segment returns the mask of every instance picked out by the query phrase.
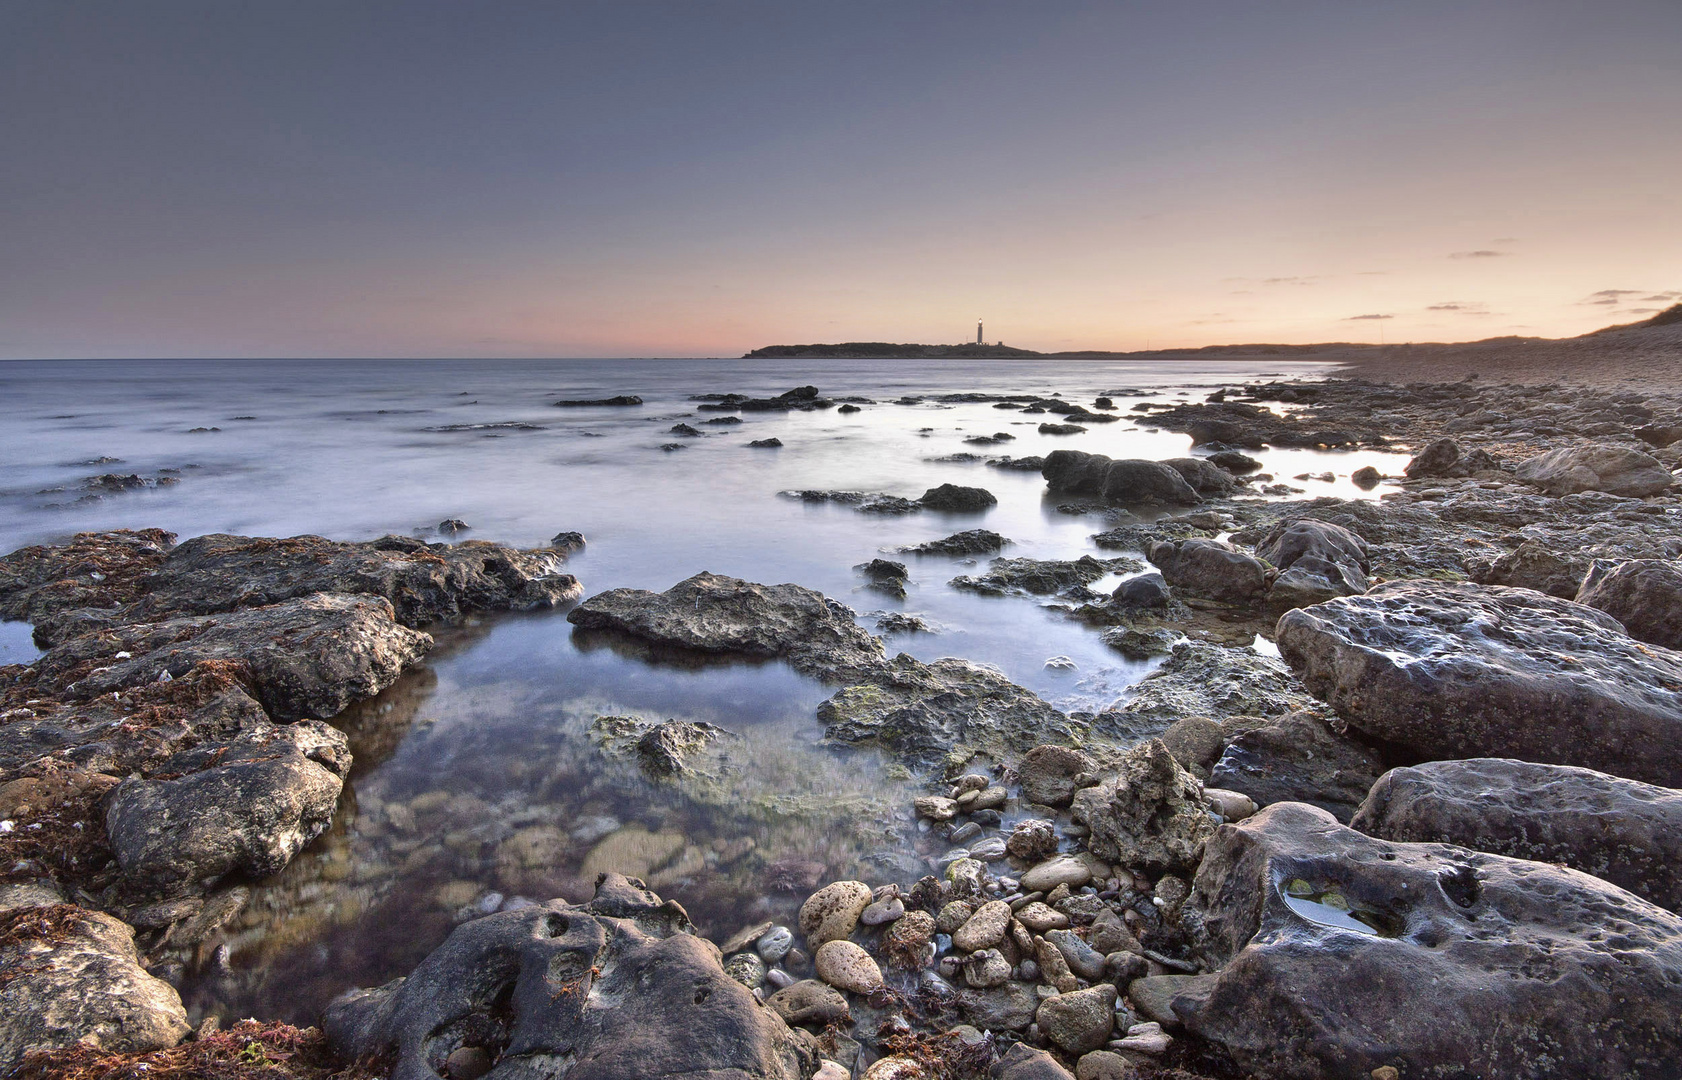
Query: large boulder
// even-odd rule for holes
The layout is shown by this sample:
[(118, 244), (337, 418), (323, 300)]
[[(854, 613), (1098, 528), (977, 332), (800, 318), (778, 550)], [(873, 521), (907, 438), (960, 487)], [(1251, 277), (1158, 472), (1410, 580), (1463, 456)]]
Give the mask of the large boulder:
[(1210, 539), (1153, 542), (1147, 554), (1151, 562), (1159, 568), (1170, 585), (1187, 593), (1230, 604), (1247, 605), (1256, 602), (1267, 591), (1269, 570), (1262, 562), (1224, 542)]
[(516, 1080), (565, 1076), (572, 1080), (639, 1080), (646, 1077), (802, 1080), (818, 1066), (813, 1043), (723, 970), (718, 948), (693, 934), (683, 908), (616, 874), (605, 874), (590, 904), (575, 907), (559, 900), (476, 919), (460, 926), (408, 976), (375, 989), (351, 991), (329, 1005), (324, 1023), (330, 1043), (347, 1060), (396, 1053), (391, 1080), (438, 1080), (450, 1055), (463, 1048), (481, 1048), (492, 1063), (486, 1080)]
[(131, 927), (108, 915), (66, 905), (19, 907), (0, 915), (0, 1074), (9, 1073), (29, 1051), (58, 1049), (81, 1043), (111, 1053), (146, 1052), (174, 1046), (191, 1030), (180, 997), (172, 986), (148, 974), (140, 965)]
[(1172, 466), (1163, 463), (1137, 459), (1114, 460), (1102, 455), (1058, 449), (1047, 456), (1041, 470), (1051, 492), (1095, 496), (1128, 503), (1193, 505), (1201, 501), (1200, 496)]
[(902, 653), (890, 663), (871, 673), (869, 681), (847, 686), (818, 706), (817, 716), (826, 726), (826, 738), (843, 744), (877, 746), (912, 764), (933, 766), (959, 747), (1003, 757), (1015, 757), (1050, 739), (1076, 744), (1086, 735), (1087, 725), (1072, 719), (992, 669), (957, 658), (942, 658), (926, 664)]
[(1645, 784), (1585, 769), (1496, 758), (1428, 763), (1386, 772), (1374, 785), (1350, 825), (1370, 835), (1388, 840), (1441, 842), (1541, 862), (1563, 864), (1604, 879), (1672, 911), (1682, 911), (1682, 791)]
[(1615, 563), (1597, 560), (1590, 569), (1575, 597), (1577, 602), (1605, 612), (1619, 621), (1633, 638), (1670, 649), (1682, 649), (1682, 565), (1670, 560), (1639, 559)]
[(1572, 447), (1562, 447), (1528, 459), (1518, 466), (1516, 478), (1556, 497), (1586, 491), (1598, 491), (1626, 497), (1646, 497), (1662, 493), (1670, 488), (1674, 479), (1662, 463), (1648, 454), (1619, 446), (1586, 444)]
[(615, 631), (659, 645), (699, 652), (765, 658), (785, 658), (798, 671), (831, 681), (883, 663), (882, 643), (855, 623), (851, 611), (814, 591), (794, 584), (762, 585), (704, 571), (660, 593), (628, 588), (613, 589), (589, 598), (568, 614), (569, 621), (582, 629)]
[[(112, 626), (121, 620), (109, 613), (135, 601), (142, 584), (161, 564), (175, 541), (175, 534), (157, 529), (78, 533), (66, 544), (26, 546), (0, 558), (0, 619), (40, 623), (59, 613), (78, 610), (103, 611)], [(37, 633), (37, 642), (47, 648), (57, 641)]]
[(1101, 859), (1130, 869), (1171, 870), (1196, 866), (1206, 841), (1214, 832), (1215, 824), (1203, 805), (1201, 783), (1177, 762), (1161, 739), (1153, 739), (1127, 752), (1115, 770), (1097, 785), (1075, 793), (1071, 817), (1089, 828), (1088, 848)]
[(955, 485), (948, 483), (929, 489), (917, 501), (927, 509), (950, 512), (982, 512), (997, 504), (997, 498), (984, 488)]
[(1480, 447), (1465, 452), (1455, 440), (1444, 437), (1429, 444), (1404, 467), (1404, 475), (1410, 479), (1467, 477), (1473, 473), (1498, 468), (1496, 462)]
[(1160, 463), (1176, 470), (1194, 490), (1201, 495), (1219, 496), (1231, 493), (1237, 485), (1232, 473), (1200, 457), (1184, 457), (1164, 460)]
[(1357, 740), (1335, 730), (1312, 711), (1297, 711), (1238, 734), (1227, 746), (1211, 772), (1210, 787), (1241, 792), (1262, 807), (1279, 802), (1307, 802), (1331, 813), (1341, 822), (1348, 823), (1384, 769), (1378, 755)]
[(1387, 1067), (1401, 1075), (1536, 1080), (1549, 1077), (1652, 1078), (1670, 1077), (1682, 1052), (1682, 919), (1606, 882), (1569, 869), (1435, 844), (1394, 843), (1371, 838), (1304, 804), (1281, 803), (1216, 833), (1181, 914), (1214, 974), (1173, 979), (1174, 994), (1149, 979), (1135, 996), (1158, 1000), (1193, 1033), (1222, 1046), (1246, 1072), (1264, 1080), (1316, 1080), (1367, 1076)]
[(171, 894), (207, 887), (231, 872), (260, 878), (280, 872), (305, 845), (328, 828), (352, 759), (345, 734), (317, 720), (280, 727), (268, 725), (245, 732), (230, 742), (202, 745), (167, 758), (156, 771), (176, 779), (126, 779), (111, 795), (105, 818), (110, 844), (130, 885), (145, 892)]
[(1257, 557), (1281, 570), (1288, 569), (1304, 558), (1317, 558), (1351, 567), (1359, 574), (1363, 574), (1370, 568), (1367, 542), (1359, 536), (1343, 526), (1310, 518), (1301, 518), (1290, 521), (1281, 521), (1270, 528), (1255, 548)]
[(1363, 594), (1288, 612), (1278, 621), (1277, 641), (1281, 654), (1315, 696), (1331, 704), (1350, 726), (1427, 759), (1499, 756), (1581, 766), (1666, 786), (1682, 786), (1682, 654), (1637, 642), (1603, 612), (1529, 590), (1420, 580), (1387, 583)]
[(1023, 798), (1032, 803), (1056, 807), (1068, 806), (1076, 790), (1076, 778), (1093, 770), (1094, 764), (1091, 758), (1077, 750), (1068, 747), (1053, 745), (1040, 745), (1027, 752), (1017, 768)]
[(264, 607), (126, 625), (80, 635), (52, 649), (33, 665), (38, 687), (55, 687), (74, 699), (84, 699), (185, 676), (201, 663), (237, 663), (247, 687), (273, 719), (328, 718), (387, 687), (432, 645), (432, 637), (399, 624), (388, 601), (380, 597), (316, 593)]

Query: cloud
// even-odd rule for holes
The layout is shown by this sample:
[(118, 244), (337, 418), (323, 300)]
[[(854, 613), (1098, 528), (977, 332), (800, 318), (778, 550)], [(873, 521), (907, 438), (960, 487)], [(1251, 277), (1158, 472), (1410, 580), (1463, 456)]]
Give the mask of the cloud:
[(1626, 309), (1628, 314), (1644, 314), (1655, 313), (1664, 309), (1643, 307), (1643, 308)]
[(1468, 305), (1453, 302), (1432, 305), (1428, 306), (1426, 310), (1433, 311), (1463, 311), (1468, 309)]
[(1492, 242), (1496, 244), (1511, 244), (1520, 242), (1518, 238), (1510, 237), (1506, 237), (1502, 238), (1495, 238)]
[(1451, 253), (1448, 257), (1452, 259), (1479, 259), (1505, 256), (1509, 253), (1488, 249), (1475, 250)]
[(1624, 296), (1636, 295), (1642, 290), (1622, 289), (1604, 289), (1591, 294), (1591, 299), (1596, 298), (1611, 298), (1615, 300), (1619, 299)]
[(1659, 293), (1639, 298), (1644, 302), (1665, 302), (1675, 299), (1682, 298), (1682, 293), (1672, 292)]
[(1268, 285), (1293, 285), (1304, 286), (1314, 284), (1316, 279), (1312, 277), (1288, 276), (1262, 279), (1262, 283)]
[(1346, 318), (1342, 321), (1386, 320), (1394, 318), (1396, 316), (1389, 314), (1365, 314)]
[(1608, 298), (1606, 299), (1584, 301), (1585, 304), (1604, 306), (1602, 305), (1615, 305), (1619, 303), (1618, 299), (1614, 298)]
[(1471, 316), (1488, 316), (1492, 314), (1482, 302), (1444, 302), (1439, 304), (1429, 305), (1425, 310), (1435, 312), (1451, 312)]

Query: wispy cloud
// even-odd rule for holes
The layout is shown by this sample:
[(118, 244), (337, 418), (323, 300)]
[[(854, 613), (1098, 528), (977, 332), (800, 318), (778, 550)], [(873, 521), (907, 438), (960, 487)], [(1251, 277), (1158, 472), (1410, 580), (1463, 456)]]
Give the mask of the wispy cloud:
[(1284, 285), (1305, 286), (1314, 284), (1317, 279), (1313, 277), (1288, 276), (1262, 279), (1262, 283), (1268, 285)]
[(1344, 321), (1389, 320), (1396, 316), (1389, 314), (1364, 314), (1345, 318)]
[(1503, 257), (1510, 253), (1491, 249), (1480, 249), (1475, 250), (1450, 253), (1448, 257), (1452, 259), (1478, 259)]
[(1434, 312), (1450, 312), (1470, 316), (1489, 316), (1494, 314), (1488, 310), (1486, 305), (1480, 302), (1445, 302), (1427, 306), (1426, 310)]
[(1682, 293), (1676, 292), (1664, 292), (1642, 297), (1641, 300), (1645, 302), (1664, 302), (1682, 298)]

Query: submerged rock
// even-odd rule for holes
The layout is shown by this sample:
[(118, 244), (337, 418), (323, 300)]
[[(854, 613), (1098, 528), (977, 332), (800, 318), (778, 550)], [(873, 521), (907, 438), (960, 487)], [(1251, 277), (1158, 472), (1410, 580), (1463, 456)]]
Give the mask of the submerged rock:
[(927, 490), (917, 501), (927, 509), (951, 512), (981, 512), (997, 504), (997, 498), (984, 488), (960, 486), (948, 483)]
[(9, 1072), (30, 1051), (55, 1049), (82, 1044), (110, 1053), (145, 1052), (174, 1046), (191, 1031), (180, 997), (172, 986), (148, 974), (140, 965), (131, 927), (108, 915), (66, 904), (18, 908), (0, 915), (0, 1073)]
[(352, 758), (344, 734), (318, 721), (304, 721), (283, 727), (268, 725), (245, 732), (230, 742), (207, 744), (176, 754), (160, 764), (158, 773), (179, 775), (174, 779), (127, 779), (112, 793), (104, 819), (110, 844), (132, 888), (169, 895), (206, 887), (232, 872), (260, 878), (280, 872), (303, 847), (329, 827)]
[(622, 588), (591, 596), (568, 615), (569, 621), (580, 628), (618, 631), (656, 644), (704, 652), (767, 658), (785, 658), (800, 672), (831, 681), (883, 663), (882, 643), (855, 624), (849, 610), (814, 591), (794, 584), (761, 585), (703, 571), (662, 593)]
[(902, 653), (863, 683), (848, 686), (818, 706), (818, 717), (826, 726), (825, 737), (844, 744), (878, 746), (914, 764), (933, 765), (958, 748), (1012, 756), (1025, 752), (1050, 738), (1077, 743), (1086, 727), (992, 669), (955, 658), (942, 658), (926, 664)]
[(126, 625), (73, 638), (48, 652), (34, 665), (39, 686), (58, 685), (70, 697), (82, 699), (186, 676), (198, 663), (238, 663), (245, 683), (272, 719), (330, 718), (355, 701), (369, 697), (388, 686), (433, 644), (430, 635), (406, 628), (395, 619), (391, 604), (381, 597), (316, 594), (263, 607), (249, 608), (221, 614)]
[(1610, 882), (1672, 911), (1682, 910), (1682, 791), (1657, 787), (1580, 768), (1487, 758), (1431, 763), (1388, 771), (1374, 784), (1350, 825), (1364, 833), (1387, 840), (1440, 842), (1534, 861), (1567, 865)]
[(1279, 651), (1315, 695), (1331, 704), (1352, 727), (1432, 760), (1503, 755), (1547, 763), (1577, 765), (1666, 786), (1682, 784), (1682, 654), (1635, 642), (1610, 615), (1528, 590), (1423, 581), (1382, 584), (1367, 593), (1285, 613), (1277, 627)]
[(1180, 922), (1193, 928), (1212, 975), (1144, 980), (1130, 996), (1153, 998), (1190, 1031), (1221, 1046), (1247, 1071), (1263, 1079), (1374, 1075), (1386, 1067), (1401, 1076), (1475, 1076), (1492, 1080), (1553, 1077), (1662, 1077), (1682, 1052), (1682, 919), (1616, 887), (1576, 871), (1443, 845), (1386, 842), (1338, 825), (1324, 810), (1282, 802), (1235, 826), (1223, 826), (1210, 842)]
[(552, 403), (557, 407), (612, 407), (635, 406), (643, 404), (643, 400), (639, 396), (631, 395), (618, 395), (612, 397), (593, 399), (563, 399)]
[(1632, 449), (1605, 444), (1587, 444), (1560, 448), (1526, 460), (1517, 467), (1517, 478), (1552, 495), (1559, 496), (1588, 491), (1597, 491), (1627, 497), (1647, 497), (1669, 490), (1675, 480), (1667, 468), (1652, 456)]
[(1074, 451), (1060, 450), (1047, 455), (1041, 471), (1051, 492), (1097, 496), (1121, 502), (1191, 505), (1199, 503), (1202, 499), (1178, 471), (1168, 464), (1137, 459), (1114, 460), (1105, 456)]
[(1672, 560), (1639, 559), (1616, 563), (1596, 560), (1575, 596), (1576, 602), (1605, 612), (1618, 620), (1631, 636), (1641, 641), (1671, 649), (1682, 649), (1682, 565)]
[(464, 1046), (482, 1047), (493, 1062), (490, 1079), (564, 1075), (631, 1080), (652, 1076), (724, 1076), (800, 1080), (818, 1067), (814, 1044), (723, 970), (718, 948), (693, 934), (683, 909), (616, 874), (605, 874), (590, 904), (575, 907), (558, 900), (465, 922), (409, 976), (375, 989), (351, 991), (329, 1005), (324, 1024), (331, 1044), (345, 1059), (362, 1059), (396, 1051), (392, 1080), (435, 1080), (446, 1057)]
[(1027, 558), (994, 558), (985, 574), (955, 578), (950, 583), (952, 587), (992, 595), (1007, 595), (1013, 593), (1036, 595), (1052, 595), (1077, 586), (1083, 586), (1110, 574), (1138, 569), (1140, 564), (1130, 558), (1099, 559), (1089, 555), (1074, 560), (1039, 560)]
[(1282, 661), (1247, 648), (1230, 648), (1199, 641), (1183, 640), (1173, 645), (1168, 659), (1137, 685), (1119, 702), (1100, 714), (1094, 726), (1101, 733), (1138, 738), (1158, 734), (1181, 717), (1199, 716), (1217, 719), (1238, 716), (1275, 716), (1311, 705), (1313, 700)]

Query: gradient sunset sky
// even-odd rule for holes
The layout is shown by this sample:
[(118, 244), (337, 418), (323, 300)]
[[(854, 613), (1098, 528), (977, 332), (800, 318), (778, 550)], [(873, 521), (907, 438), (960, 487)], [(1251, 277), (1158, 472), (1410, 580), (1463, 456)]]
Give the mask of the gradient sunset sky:
[(958, 342), (984, 317), (989, 340), (1048, 351), (1258, 342), (1461, 340), (1505, 334), (1566, 335), (1637, 318), (1682, 299), (1682, 0), (1495, 0), (1047, 2), (613, 3), (0, 0), (0, 357), (733, 355), (766, 343), (854, 340)]

